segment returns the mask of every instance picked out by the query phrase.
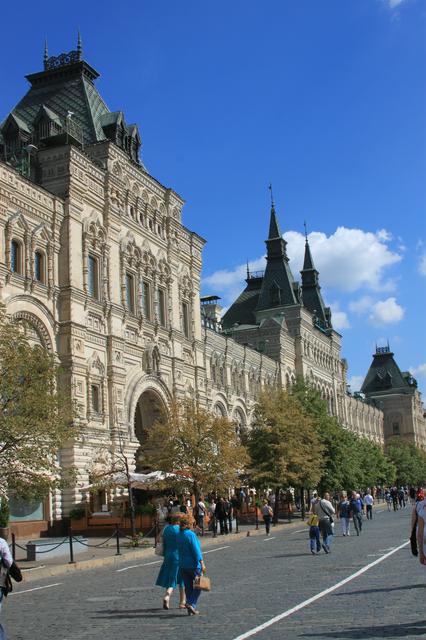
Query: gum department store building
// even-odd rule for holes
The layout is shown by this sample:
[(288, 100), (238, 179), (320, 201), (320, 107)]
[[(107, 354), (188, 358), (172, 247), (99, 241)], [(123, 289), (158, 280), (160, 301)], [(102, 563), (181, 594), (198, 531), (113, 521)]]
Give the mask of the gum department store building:
[[(203, 239), (182, 224), (183, 198), (150, 175), (140, 160), (141, 138), (136, 124), (127, 124), (122, 111), (110, 112), (96, 88), (97, 72), (82, 59), (80, 40), (76, 51), (49, 58), (46, 50), (43, 71), (26, 76), (31, 88), (0, 126), (0, 297), (10, 317), (25, 324), (29, 338), (51, 351), (63, 368), (75, 400), (84, 435), (82, 441), (61, 453), (61, 465), (75, 465), (80, 471), (79, 483), (88, 483), (88, 466), (100, 448), (116, 440), (121, 431), (132, 465), (144, 431), (163, 413), (173, 395), (193, 397), (213, 411), (232, 418), (241, 432), (249, 426), (257, 393), (264, 387), (276, 385), (287, 387), (300, 375), (312, 381), (343, 426), (382, 444), (388, 435), (398, 434), (426, 447), (425, 426), (420, 395), (412, 377), (400, 371), (388, 349), (378, 350), (364, 384), (365, 397), (347, 394), (346, 363), (341, 357), (341, 336), (333, 329), (330, 309), (325, 307), (308, 241), (300, 284), (294, 280), (274, 207), (270, 212), (266, 272), (247, 274), (246, 287), (221, 320), (216, 297), (200, 298)], [(29, 533), (63, 517), (82, 498), (78, 487), (53, 494), (48, 501), (14, 517)]]

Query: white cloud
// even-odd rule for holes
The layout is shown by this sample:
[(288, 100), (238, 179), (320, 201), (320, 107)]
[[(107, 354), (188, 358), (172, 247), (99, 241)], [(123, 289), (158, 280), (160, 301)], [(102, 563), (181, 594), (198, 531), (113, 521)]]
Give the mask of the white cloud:
[[(321, 232), (311, 232), (308, 237), (315, 266), (319, 271), (322, 285), (344, 292), (353, 292), (363, 288), (367, 288), (377, 291), (387, 291), (394, 290), (395, 286), (393, 281), (384, 277), (385, 270), (401, 260), (402, 256), (389, 248), (386, 238), (390, 237), (389, 233), (384, 230), (374, 233), (361, 230), (339, 227), (330, 237)], [(303, 234), (293, 231), (283, 234), (288, 243), (287, 249), (291, 262), (293, 273), (302, 268), (305, 242)]]
[(361, 388), (362, 384), (364, 380), (364, 376), (351, 376), (348, 381), (349, 386), (350, 385), (352, 392), (359, 391)]
[[(389, 248), (387, 243), (391, 233), (382, 229), (375, 233), (340, 227), (330, 237), (321, 232), (313, 232), (308, 235), (314, 263), (320, 274), (321, 285), (339, 292), (353, 292), (363, 289), (382, 292), (395, 290), (394, 280), (386, 278), (386, 269), (399, 262), (403, 257)], [(202, 286), (204, 294), (216, 294), (222, 296), (224, 305), (232, 303), (244, 287), (244, 280), (246, 276), (246, 264), (241, 264), (232, 268), (219, 270), (203, 278)], [(290, 231), (283, 235), (287, 242), (287, 250), (290, 260), (290, 265), (295, 279), (300, 279), (299, 272), (303, 265), (305, 246), (305, 236), (295, 231)], [(249, 262), (250, 271), (265, 269), (265, 258), (261, 257)], [(346, 328), (348, 320), (341, 317), (342, 328)]]
[(426, 276), (426, 251), (421, 257), (420, 259), (419, 270), (420, 274)]
[(389, 7), (392, 9), (396, 8), (398, 6), (404, 2), (404, 0), (387, 0)]
[(375, 326), (379, 326), (396, 323), (401, 321), (405, 312), (404, 308), (397, 303), (395, 297), (390, 297), (385, 300), (376, 302), (372, 305), (370, 314), (368, 317), (369, 322)]
[[(237, 265), (234, 269), (228, 270), (226, 269), (217, 271), (202, 279), (202, 287), (205, 295), (210, 294), (220, 295), (223, 299), (223, 304), (227, 305), (233, 302), (241, 292), (244, 286), (244, 281), (247, 274), (247, 264)], [(265, 257), (263, 256), (255, 260), (249, 261), (249, 269), (251, 273), (257, 271), (264, 270), (265, 266)]]
[(350, 328), (349, 320), (347, 315), (345, 311), (340, 310), (338, 301), (330, 304), (330, 306), (332, 313), (332, 322), (333, 328), (338, 331), (344, 329)]
[(366, 313), (371, 308), (374, 303), (373, 299), (369, 296), (363, 296), (357, 300), (353, 301), (349, 304), (349, 309), (353, 312), (360, 315)]
[(409, 370), (411, 374), (415, 377), (426, 377), (426, 363), (424, 364), (420, 364), (419, 366), (415, 367), (410, 367)]

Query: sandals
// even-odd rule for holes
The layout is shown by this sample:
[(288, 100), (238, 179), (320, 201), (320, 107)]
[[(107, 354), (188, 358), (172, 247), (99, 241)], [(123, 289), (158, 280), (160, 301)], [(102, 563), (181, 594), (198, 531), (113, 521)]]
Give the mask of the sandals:
[(163, 609), (168, 610), (169, 608), (169, 604), (170, 596), (165, 596), (163, 600)]

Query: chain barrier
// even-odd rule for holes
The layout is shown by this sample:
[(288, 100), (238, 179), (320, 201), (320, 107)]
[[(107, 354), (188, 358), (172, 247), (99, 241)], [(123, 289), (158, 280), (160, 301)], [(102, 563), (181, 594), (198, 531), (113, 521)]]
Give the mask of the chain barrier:
[(117, 535), (115, 531), (111, 536), (101, 543), (92, 545), (84, 542), (80, 539), (74, 536), (72, 536), (73, 540), (77, 543), (87, 547), (94, 548), (99, 548), (101, 547), (108, 542)]
[(50, 553), (48, 552), (54, 551), (62, 545), (66, 543), (68, 540), (66, 537), (64, 540), (55, 546), (53, 548), (41, 551), (38, 550), (38, 547), (41, 546), (51, 546), (52, 543), (47, 543), (34, 545), (37, 549), (36, 553), (39, 554)]

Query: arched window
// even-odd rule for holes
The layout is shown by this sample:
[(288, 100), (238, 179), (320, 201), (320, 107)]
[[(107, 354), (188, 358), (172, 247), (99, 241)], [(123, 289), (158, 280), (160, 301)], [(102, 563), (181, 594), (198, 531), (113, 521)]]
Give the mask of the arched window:
[(14, 273), (18, 274), (22, 274), (22, 247), (21, 243), (16, 240), (12, 240), (11, 245), (11, 252), (10, 256), (11, 270)]
[(35, 280), (39, 282), (44, 284), (46, 281), (45, 257), (42, 251), (36, 250), (34, 256), (34, 274)]

